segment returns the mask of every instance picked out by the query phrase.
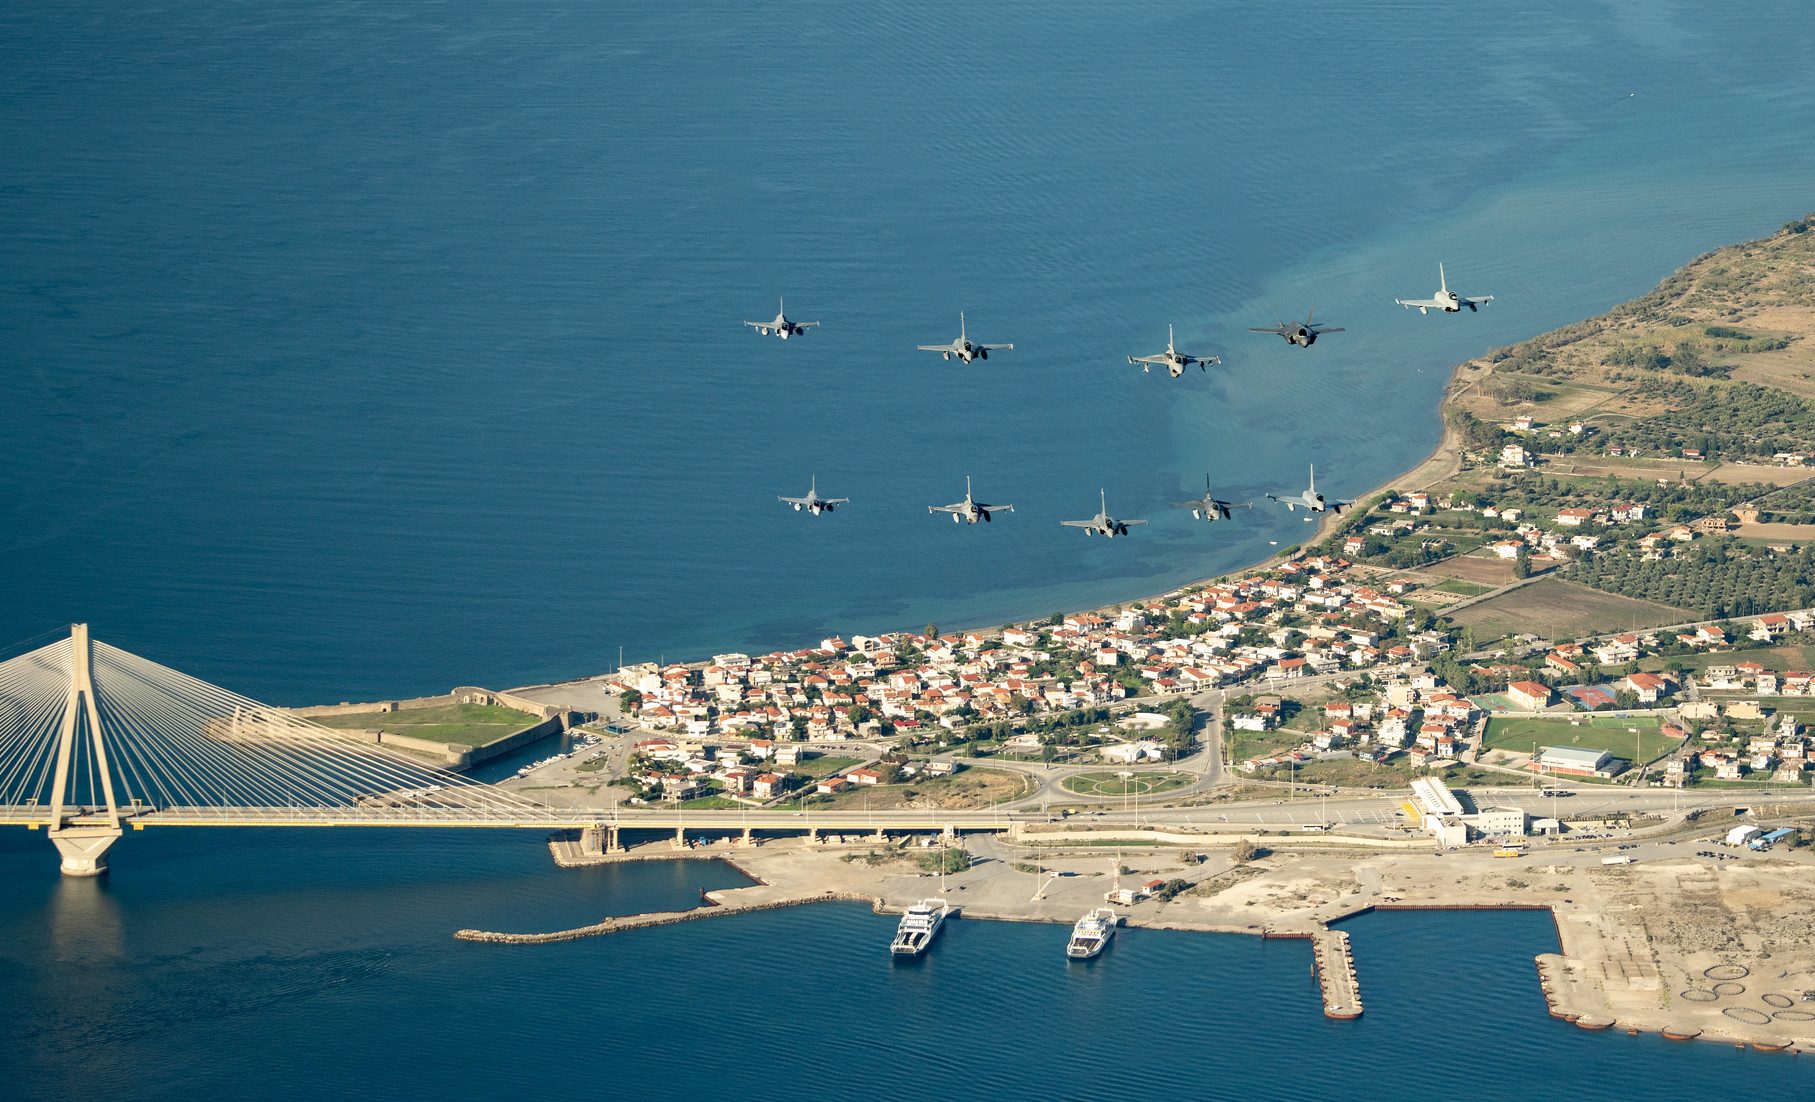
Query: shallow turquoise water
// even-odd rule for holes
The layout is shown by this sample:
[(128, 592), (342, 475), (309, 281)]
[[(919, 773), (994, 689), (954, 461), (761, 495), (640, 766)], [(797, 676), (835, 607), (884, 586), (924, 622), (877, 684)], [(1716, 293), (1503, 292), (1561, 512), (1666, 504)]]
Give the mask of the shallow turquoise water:
[[(1282, 17), (1261, 5), (1054, 2), (1033, 12), (939, 0), (867, 5), (66, 3), (19, 0), (0, 19), (0, 361), (11, 384), (0, 410), (0, 642), (85, 618), (102, 638), (280, 704), (391, 695), (591, 673), (616, 660), (800, 644), (830, 632), (978, 623), (1147, 593), (1252, 559), (1303, 531), (1297, 518), (1263, 509), (1212, 531), (1163, 506), (1210, 473), (1232, 495), (1295, 486), (1315, 458), (1331, 491), (1355, 493), (1412, 464), (1436, 440), (1435, 400), (1451, 362), (1627, 298), (1703, 248), (1767, 231), (1810, 206), (1815, 150), (1793, 120), (1815, 117), (1815, 56), (1798, 3), (1499, 6), (1328, 1)], [(1122, 357), (1156, 347), (1168, 323), (1225, 367), (1177, 381), (1135, 373)], [(1429, 290), (1440, 257), (1460, 288), (1499, 296), (1482, 315), (1423, 319), (1390, 299)], [(1019, 510), (986, 530), (954, 530), (922, 507), (956, 498), (964, 473)], [(1117, 509), (1155, 523), (1111, 547), (1058, 529), (1103, 486)], [(982, 338), (1017, 342), (1017, 351), (964, 370), (911, 349), (949, 336), (961, 308)], [(1307, 352), (1243, 330), (1310, 307), (1349, 330)], [(826, 327), (785, 346), (741, 328), (782, 294)], [(776, 505), (813, 474), (854, 506), (815, 524)]]

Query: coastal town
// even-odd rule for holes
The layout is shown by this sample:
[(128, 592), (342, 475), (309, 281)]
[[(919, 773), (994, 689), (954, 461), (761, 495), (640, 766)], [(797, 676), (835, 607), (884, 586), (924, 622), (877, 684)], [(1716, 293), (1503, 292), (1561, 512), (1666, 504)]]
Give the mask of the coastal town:
[[(1556, 914), (1565, 953), (1538, 961), (1551, 1012), (1582, 1025), (1806, 1049), (1803, 984), (1754, 1009), (1729, 1000), (1743, 971), (1806, 966), (1807, 942), (1745, 900), (1803, 915), (1815, 828), (1809, 723), (1815, 716), (1815, 413), (1796, 395), (1772, 390), (1770, 417), (1710, 419), (1723, 430), (1685, 439), (1653, 423), (1678, 416), (1671, 403), (1752, 410), (1761, 401), (1746, 371), (1794, 377), (1779, 361), (1801, 364), (1806, 289), (1756, 278), (1748, 311), (1709, 308), (1700, 272), (1735, 279), (1727, 256), (1809, 251), (1802, 223), (1769, 240), (1702, 258), (1637, 305), (1462, 366), (1452, 384), (1447, 438), (1432, 459), (1263, 565), (1153, 598), (986, 629), (831, 636), (799, 649), (627, 667), (580, 683), (518, 692), (571, 707), (601, 742), (510, 782), (544, 799), (623, 815), (607, 838), (556, 843), (557, 860), (578, 864), (668, 854), (730, 856), (768, 886), (718, 893), (728, 912), (841, 895), (920, 915), (932, 931), (954, 905), (924, 896), (931, 874), (970, 894), (964, 914), (1068, 921), (1084, 905), (1092, 956), (1118, 923), (1312, 938), (1328, 1014), (1360, 1013), (1354, 959), (1329, 924), (1359, 910), (1396, 906), (1541, 906)], [(673, 814), (668, 842), (635, 841), (636, 816)], [(1106, 845), (1128, 848), (1111, 883), (1088, 884)], [(1708, 885), (1693, 911), (1670, 911), (1671, 883)], [(1582, 347), (1599, 348), (1597, 383), (1580, 382)], [(1731, 925), (1757, 932), (1709, 952)], [(805, 849), (776, 845), (804, 822)], [(1627, 918), (1605, 910), (1644, 897)]]

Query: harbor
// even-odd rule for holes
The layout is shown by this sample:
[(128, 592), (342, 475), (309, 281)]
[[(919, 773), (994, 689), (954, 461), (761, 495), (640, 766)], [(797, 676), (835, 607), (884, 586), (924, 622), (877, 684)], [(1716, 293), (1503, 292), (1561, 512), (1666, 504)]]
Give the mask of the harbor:
[[(1141, 968), (1140, 931), (1173, 930), (1306, 942), (1317, 1002), (1328, 1019), (1358, 1019), (1365, 1005), (1356, 955), (1344, 922), (1374, 911), (1541, 910), (1553, 916), (1562, 953), (1536, 956), (1534, 978), (1553, 1015), (1588, 1028), (1727, 1042), (1770, 1051), (1815, 1052), (1815, 957), (1789, 917), (1769, 921), (1757, 908), (1768, 898), (1786, 915), (1807, 914), (1813, 905), (1805, 863), (1777, 862), (1720, 871), (1649, 852), (1640, 864), (1604, 867), (1593, 855), (1554, 855), (1546, 865), (1521, 865), (1515, 877), (1490, 854), (1379, 854), (1331, 840), (1277, 849), (1249, 863), (1236, 862), (1231, 848), (1206, 838), (1186, 861), (1174, 847), (1124, 847), (1111, 866), (1100, 846), (1033, 855), (1003, 839), (981, 835), (965, 837), (972, 867), (946, 876), (943, 896), (961, 904), (965, 919), (1051, 925), (1053, 955), (1066, 958), (1081, 916), (1107, 910), (1137, 939), (1117, 951), (1111, 967)], [(542, 933), (459, 930), (461, 940), (522, 944), (562, 941), (821, 902), (857, 901), (881, 915), (899, 916), (930, 897), (941, 879), (917, 869), (900, 847), (779, 841), (745, 847), (705, 847), (757, 883), (703, 893), (707, 907), (609, 919), (590, 926)], [(1699, 903), (1695, 914), (1668, 921), (1658, 895), (1680, 881)], [(648, 842), (605, 860), (634, 862), (675, 857), (669, 843)], [(1722, 948), (1713, 948), (1722, 929), (1741, 931)], [(1130, 903), (1103, 908), (1106, 894), (1122, 894)], [(1709, 978), (1746, 972), (1753, 982)]]

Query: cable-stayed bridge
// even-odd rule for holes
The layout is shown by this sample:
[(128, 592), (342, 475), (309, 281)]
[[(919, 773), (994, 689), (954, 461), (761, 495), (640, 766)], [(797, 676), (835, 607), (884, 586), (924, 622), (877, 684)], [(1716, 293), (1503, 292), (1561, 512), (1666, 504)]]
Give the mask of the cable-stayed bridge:
[(106, 871), (108, 850), (126, 831), (156, 826), (227, 827), (470, 827), (579, 829), (584, 852), (619, 852), (621, 828), (672, 831), (678, 846), (690, 831), (742, 836), (749, 843), (758, 831), (819, 838), (821, 831), (912, 832), (1008, 829), (1015, 815), (988, 811), (764, 811), (669, 808), (599, 809), (553, 807), (430, 764), (221, 688), (91, 638), (86, 624), (76, 624), (63, 639), (0, 663), (0, 824), (47, 830), (69, 876), (92, 876)]
[(556, 809), (327, 728), (92, 639), (80, 623), (68, 637), (0, 664), (0, 824), (46, 828), (71, 876), (103, 872), (106, 851), (128, 826), (333, 826), (591, 827), (611, 815)]

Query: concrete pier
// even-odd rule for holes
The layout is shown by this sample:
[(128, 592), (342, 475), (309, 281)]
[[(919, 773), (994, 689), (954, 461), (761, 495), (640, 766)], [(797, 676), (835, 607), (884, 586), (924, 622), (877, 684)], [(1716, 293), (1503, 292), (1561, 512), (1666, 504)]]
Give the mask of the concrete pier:
[(1314, 967), (1318, 978), (1326, 1017), (1345, 1020), (1357, 1018), (1364, 1013), (1348, 933), (1325, 928), (1312, 936)]

